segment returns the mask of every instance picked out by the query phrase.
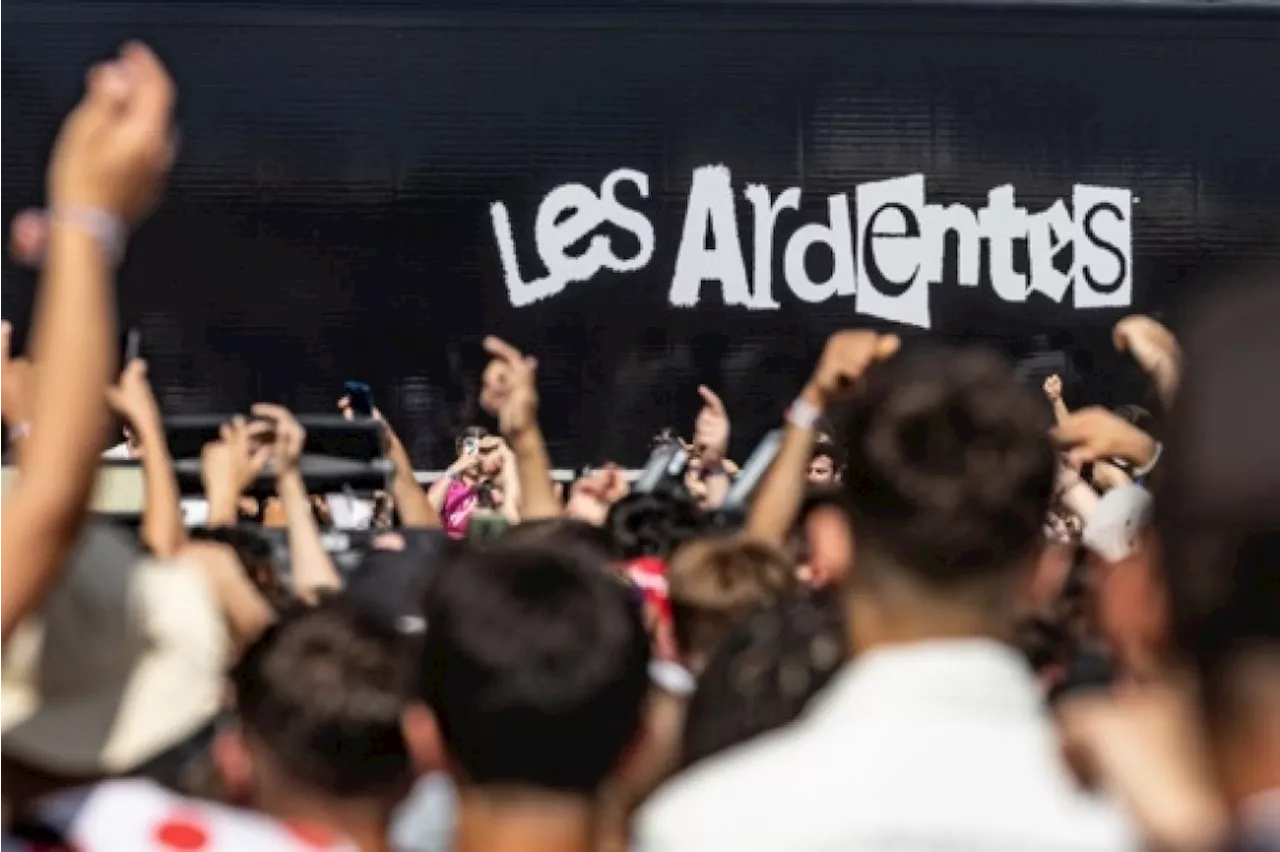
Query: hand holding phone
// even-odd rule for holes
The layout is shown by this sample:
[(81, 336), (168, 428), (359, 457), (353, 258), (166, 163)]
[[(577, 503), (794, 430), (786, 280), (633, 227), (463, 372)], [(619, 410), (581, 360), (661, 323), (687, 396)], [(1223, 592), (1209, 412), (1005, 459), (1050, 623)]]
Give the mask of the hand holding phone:
[(344, 392), (352, 412), (357, 415), (367, 417), (372, 415), (375, 408), (370, 384), (360, 381), (349, 380), (344, 383)]

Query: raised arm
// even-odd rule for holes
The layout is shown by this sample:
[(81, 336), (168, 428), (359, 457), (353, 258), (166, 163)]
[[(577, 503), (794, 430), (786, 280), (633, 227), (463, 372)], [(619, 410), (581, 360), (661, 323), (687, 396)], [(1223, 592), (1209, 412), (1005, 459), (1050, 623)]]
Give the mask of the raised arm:
[(88, 75), (85, 95), (64, 123), (54, 147), (48, 174), (50, 232), (34, 317), (34, 358), (41, 372), (32, 403), (30, 433), (20, 455), (20, 480), (4, 510), (0, 540), (2, 633), (5, 638), (24, 614), (34, 607), (76, 541), (87, 511), (108, 420), (104, 393), (112, 377), (116, 334), (112, 269), (124, 230), (151, 209), (172, 159), (172, 110), (176, 91), (162, 64), (150, 50), (137, 43), (126, 46), (116, 60), (96, 66)]
[(147, 377), (148, 367), (146, 360), (137, 359), (126, 366), (117, 385), (107, 390), (107, 400), (113, 410), (128, 421), (140, 444), (145, 485), (145, 502), (142, 520), (142, 539), (153, 554), (160, 558), (168, 558), (176, 554), (186, 540), (186, 532), (183, 520), (179, 487), (164, 433), (161, 414)]
[(537, 418), (538, 400), (536, 385), (537, 360), (525, 355), (504, 341), (490, 335), (484, 339), (485, 350), (493, 357), (484, 373), (480, 404), (485, 411), (498, 419), (501, 432), (511, 447), (515, 457), (523, 503), (521, 513), (525, 520), (554, 517), (563, 513), (552, 482), (550, 461)]
[(313, 604), (322, 590), (339, 590), (343, 583), (321, 538), (304, 481), (298, 466), (305, 444), (306, 432), (289, 411), (282, 406), (260, 403), (252, 407), (252, 414), (261, 419), (250, 427), (262, 436), (272, 436), (272, 460), (275, 466), (277, 493), (286, 516), (293, 593), (301, 600)]
[[(441, 524), (438, 510), (433, 507), (426, 493), (417, 482), (411, 459), (395, 431), (379, 411), (374, 410), (372, 416), (383, 427), (387, 442), (387, 456), (393, 465), (392, 496), (402, 525), (411, 528), (439, 528)], [(345, 419), (354, 419), (355, 414), (347, 397), (342, 397), (337, 404)]]
[(814, 373), (788, 412), (780, 448), (750, 508), (747, 523), (748, 535), (782, 547), (797, 516), (806, 488), (806, 473), (816, 439), (815, 424), (841, 394), (851, 389), (871, 365), (892, 356), (901, 344), (896, 336), (864, 331), (842, 331), (829, 338)]
[(1050, 402), (1053, 410), (1055, 422), (1060, 424), (1066, 420), (1070, 413), (1063, 399), (1063, 388), (1061, 378), (1055, 374), (1046, 378), (1043, 387), (1043, 391)]

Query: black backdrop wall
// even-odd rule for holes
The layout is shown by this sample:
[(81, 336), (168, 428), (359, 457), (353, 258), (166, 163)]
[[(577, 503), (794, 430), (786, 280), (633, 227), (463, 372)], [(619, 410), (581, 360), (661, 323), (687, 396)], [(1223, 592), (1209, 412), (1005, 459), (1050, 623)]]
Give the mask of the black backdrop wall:
[[(1280, 218), (1280, 20), (1263, 10), (1234, 15), (1155, 11), (873, 9), (856, 4), (483, 5), (453, 9), (442, 3), (52, 3), (6, 2), (3, 38), (3, 214), (39, 202), (47, 147), (88, 63), (131, 35), (150, 41), (169, 63), (181, 89), (182, 153), (167, 203), (137, 237), (120, 286), (121, 321), (140, 327), (166, 412), (230, 411), (261, 398), (284, 401), (303, 411), (329, 411), (345, 377), (367, 379), (422, 465), (448, 462), (451, 429), (473, 418), (482, 333), (496, 331), (540, 355), (545, 424), (556, 461), (567, 466), (608, 456), (634, 462), (657, 427), (691, 423), (699, 380), (720, 388), (736, 418), (737, 453), (771, 424), (802, 381), (825, 335), (841, 325), (874, 323), (845, 298), (810, 305), (780, 292), (777, 311), (726, 306), (710, 284), (697, 308), (671, 308), (668, 297), (693, 169), (719, 163), (732, 169), (747, 268), (752, 269), (752, 218), (740, 192), (749, 183), (804, 189), (799, 212), (778, 219), (773, 278), (782, 280), (782, 243), (803, 222), (825, 221), (827, 194), (854, 193), (860, 183), (922, 172), (930, 201), (981, 207), (989, 189), (1009, 182), (1033, 212), (1071, 194), (1077, 182), (1133, 191), (1133, 306), (1172, 311), (1221, 263), (1275, 259)], [(602, 272), (528, 308), (511, 307), (490, 215), (492, 201), (507, 205), (526, 277), (538, 273), (532, 223), (544, 194), (569, 181), (593, 188), (620, 166), (648, 174), (649, 197), (622, 190), (619, 197), (653, 222), (654, 258), (637, 273)], [(987, 340), (1019, 356), (1042, 346), (1066, 349), (1090, 384), (1067, 388), (1073, 402), (1120, 402), (1138, 391), (1122, 360), (1108, 350), (1107, 331), (1123, 309), (1080, 310), (1033, 293), (1020, 305), (950, 280), (931, 286), (932, 336)], [(31, 277), (6, 264), (2, 309), (23, 328), (30, 311)], [(636, 252), (635, 240), (609, 228), (624, 256)]]

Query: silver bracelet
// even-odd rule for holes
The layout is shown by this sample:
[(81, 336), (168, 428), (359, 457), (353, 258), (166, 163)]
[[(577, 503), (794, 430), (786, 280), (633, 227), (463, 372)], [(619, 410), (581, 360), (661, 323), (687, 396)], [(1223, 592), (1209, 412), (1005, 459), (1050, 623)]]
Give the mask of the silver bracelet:
[(128, 232), (126, 225), (121, 217), (104, 209), (84, 206), (70, 205), (50, 209), (47, 215), (51, 224), (61, 224), (77, 229), (90, 235), (98, 242), (111, 266), (118, 266), (124, 255)]

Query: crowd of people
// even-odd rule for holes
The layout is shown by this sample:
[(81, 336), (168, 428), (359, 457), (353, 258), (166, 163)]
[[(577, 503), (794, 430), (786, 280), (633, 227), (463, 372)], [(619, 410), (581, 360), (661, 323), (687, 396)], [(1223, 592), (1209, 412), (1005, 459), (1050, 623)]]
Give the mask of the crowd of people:
[[(357, 567), (338, 567), (324, 541), (333, 512), (303, 475), (307, 431), (288, 409), (265, 402), (228, 421), (202, 452), (203, 509), (187, 516), (144, 360), (117, 367), (113, 275), (129, 233), (157, 203), (176, 152), (173, 81), (150, 49), (134, 42), (88, 72), (83, 98), (66, 119), (52, 149), (45, 212), (22, 223), (41, 279), (29, 354), (10, 353), (6, 328), (0, 389), (17, 481), (3, 503), (3, 850), (458, 850), (462, 852), (972, 850), (1280, 850), (1280, 398), (1267, 377), (1279, 355), (1280, 287), (1264, 279), (1221, 290), (1178, 335), (1144, 315), (1119, 321), (1113, 341), (1151, 381), (1144, 406), (1072, 409), (1057, 375), (1030, 389), (998, 355), (854, 329), (833, 334), (796, 399), (779, 401), (780, 430), (764, 460), (730, 461), (731, 413), (710, 387), (688, 435), (665, 429), (639, 480), (614, 463), (585, 471), (565, 490), (556, 483), (540, 426), (536, 357), (490, 336), (479, 402), (494, 423), (464, 430), (448, 472), (424, 490), (391, 423), (339, 399), (344, 416), (379, 424), (391, 473), (368, 513), (370, 548)], [(136, 529), (108, 523), (88, 511), (112, 416), (129, 424), (124, 449), (142, 467), (146, 500)], [(285, 529), (286, 561), (262, 537), (272, 525)], [(245, 499), (265, 475), (274, 485), (269, 500)]]

